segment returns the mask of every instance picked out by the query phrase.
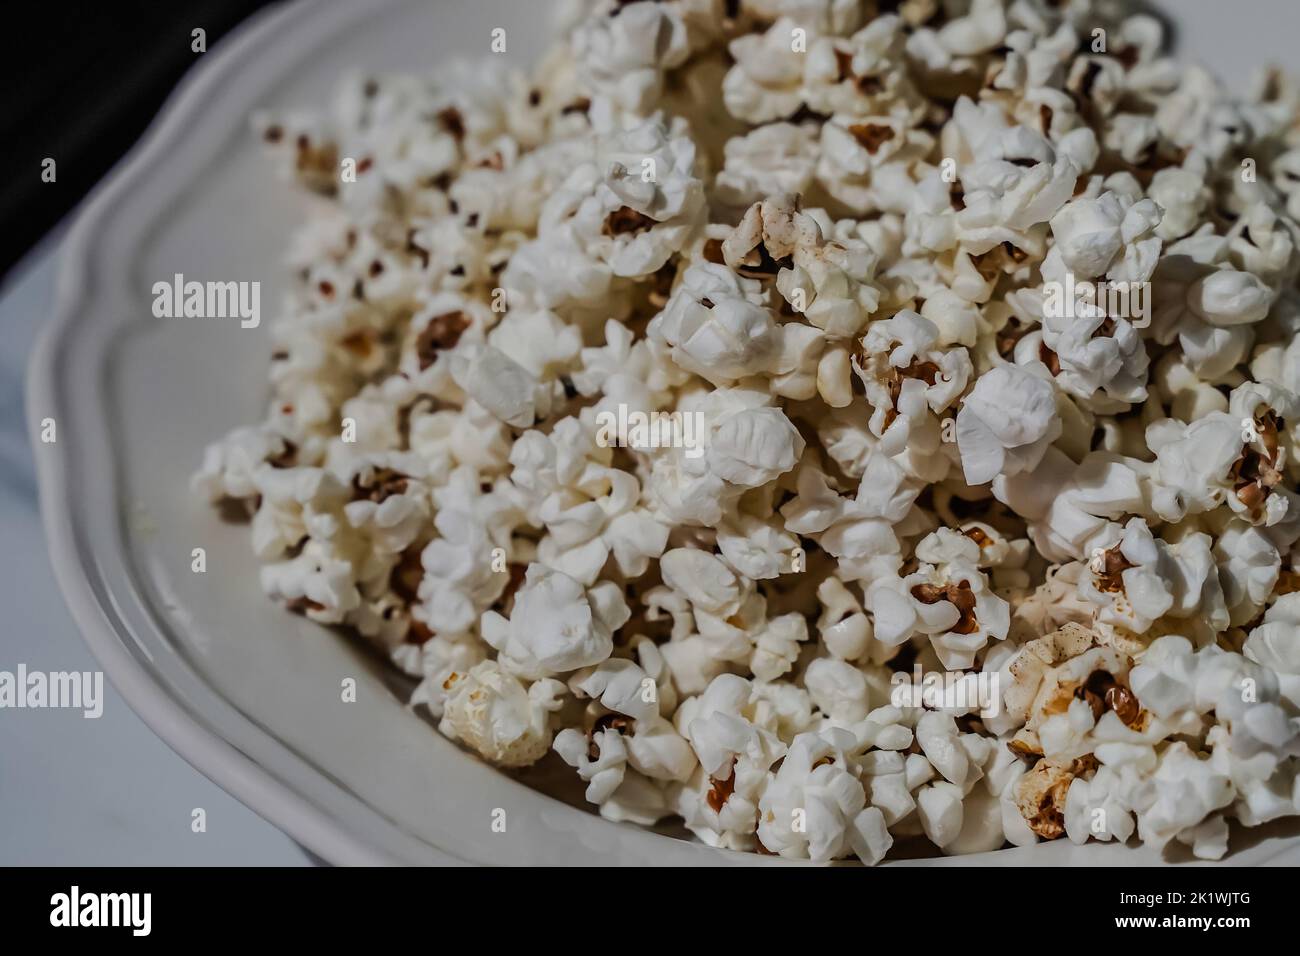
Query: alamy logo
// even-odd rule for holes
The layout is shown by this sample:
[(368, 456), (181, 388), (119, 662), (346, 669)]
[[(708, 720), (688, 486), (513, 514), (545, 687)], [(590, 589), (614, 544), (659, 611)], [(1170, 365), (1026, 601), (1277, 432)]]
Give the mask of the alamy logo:
[(151, 931), (151, 893), (81, 893), (78, 885), (73, 885), (68, 893), (56, 893), (51, 898), (50, 925), (56, 927), (130, 927), (134, 936), (148, 936)]
[(103, 710), (103, 672), (52, 672), (28, 671), (25, 664), (19, 664), (16, 672), (0, 671), (0, 708), (26, 709), (59, 708), (83, 710), (83, 717), (92, 719), (101, 717)]
[(183, 274), (177, 273), (171, 282), (159, 281), (153, 284), (153, 316), (160, 318), (240, 318), (241, 328), (256, 328), (260, 323), (260, 282), (254, 281), (201, 282), (185, 280)]
[(620, 403), (616, 412), (607, 410), (599, 412), (596, 417), (598, 428), (596, 440), (600, 447), (626, 447), (638, 450), (665, 448), (683, 448), (687, 458), (695, 459), (703, 455), (705, 428), (703, 412), (655, 412), (629, 411), (628, 405)]
[(1151, 323), (1151, 298), (1150, 283), (1121, 281), (1076, 282), (1072, 273), (1066, 272), (1065, 281), (1048, 281), (1043, 284), (1044, 299), (1043, 310), (1046, 317), (1069, 318), (1100, 315), (1128, 320), (1135, 328), (1144, 328)]
[(917, 664), (911, 673), (903, 671), (895, 672), (891, 678), (891, 705), (901, 708), (912, 708), (969, 710), (978, 709), (981, 718), (993, 718), (999, 715), (1001, 708), (1000, 680), (998, 672), (924, 672)]

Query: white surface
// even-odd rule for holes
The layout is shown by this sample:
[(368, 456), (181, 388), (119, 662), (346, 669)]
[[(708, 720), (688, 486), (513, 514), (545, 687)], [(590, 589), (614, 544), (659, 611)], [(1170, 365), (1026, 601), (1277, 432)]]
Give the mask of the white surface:
[[(148, 729), (106, 681), (103, 717), (87, 720), (76, 710), (0, 710), (0, 865), (305, 865), (310, 859), (296, 844), (185, 762)], [(11, 277), (0, 294), (0, 531), (0, 670), (14, 671), (21, 661), (31, 670), (80, 671), (99, 669), (68, 613), (52, 576), (38, 512), (35, 479), (22, 392), (27, 357), (42, 321), (53, 313), (56, 244), (50, 243)], [(194, 807), (207, 811), (207, 833), (194, 834), (189, 826)]]
[[(42, 494), (58, 572), (75, 614), (94, 649), (146, 722), (197, 765), (307, 845), (331, 860), (444, 860), (435, 846), (466, 860), (497, 862), (773, 862), (717, 852), (605, 822), (531, 792), (458, 751), (402, 707), (387, 669), (337, 637), (270, 606), (258, 593), (244, 529), (225, 526), (185, 494), (185, 481), (204, 442), (232, 425), (254, 419), (260, 407), (266, 361), (265, 330), (149, 319), (147, 290), (153, 280), (180, 271), (197, 278), (260, 279), (265, 303), (277, 298), (279, 249), (300, 211), (293, 197), (269, 187), (265, 167), (242, 128), (248, 109), (262, 103), (316, 103), (339, 69), (360, 64), (390, 68), (426, 64), (441, 52), (482, 55), (491, 25), (510, 28), (511, 55), (526, 55), (540, 36), (526, 21), (538, 8), (498, 3), (339, 3), (320, 3), (310, 17), (292, 11), (205, 60), (206, 71), (82, 222), (70, 243), (74, 267), (64, 276), (57, 322), (34, 369), (29, 418), (54, 413), (62, 423), (60, 443), (41, 455)], [(1077, 849), (1062, 842), (942, 862), (952, 863), (1154, 863), (1155, 853), (1094, 845)], [(188, 550), (199, 543), (208, 548), (209, 574), (189, 573)], [(1234, 854), (1237, 863), (1269, 858), (1281, 845), (1273, 841)], [(343, 676), (357, 677), (358, 703), (340, 704), (337, 688)], [(495, 806), (508, 810), (508, 833), (492, 835), (488, 821)], [(1248, 48), (1252, 60), (1269, 52), (1262, 42)], [(1278, 53), (1284, 36), (1262, 32)]]

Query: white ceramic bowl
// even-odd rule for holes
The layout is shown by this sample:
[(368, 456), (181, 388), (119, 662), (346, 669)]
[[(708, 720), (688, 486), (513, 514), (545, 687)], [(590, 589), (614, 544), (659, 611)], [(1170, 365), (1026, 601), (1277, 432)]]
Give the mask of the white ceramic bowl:
[[(283, 252), (290, 229), (303, 218), (303, 197), (277, 184), (247, 127), (255, 107), (320, 104), (344, 69), (420, 69), (439, 56), (485, 56), (492, 27), (507, 28), (509, 57), (533, 58), (544, 43), (548, 4), (518, 0), (323, 0), (274, 9), (255, 18), (206, 57), (171, 100), (144, 141), (97, 192), (67, 240), (55, 315), (32, 362), (28, 401), (30, 419), (56, 418), (58, 442), (35, 445), (43, 513), (56, 573), (80, 628), (115, 686), (148, 724), (191, 763), (319, 856), (334, 863), (767, 864), (773, 859), (725, 852), (601, 818), (542, 794), (463, 753), (402, 704), (407, 687), (383, 662), (332, 632), (286, 613), (261, 595), (245, 528), (224, 524), (186, 485), (206, 442), (261, 415), (267, 380), (267, 327), (244, 330), (235, 321), (152, 318), (151, 283), (182, 272), (188, 279), (258, 280), (269, 312), (284, 286)], [(1151, 850), (1058, 842), (1036, 847), (900, 864), (1149, 863), (1159, 859)], [(1300, 849), (1292, 830), (1237, 834), (1230, 863), (1297, 860)], [(339, 687), (346, 676), (358, 680), (358, 701), (344, 704)], [(207, 573), (191, 573), (194, 547), (207, 549)], [(497, 808), (506, 811), (504, 834), (490, 826)], [(1238, 61), (1249, 62), (1252, 46), (1242, 45)], [(1210, 0), (1180, 7), (1212, 8)]]

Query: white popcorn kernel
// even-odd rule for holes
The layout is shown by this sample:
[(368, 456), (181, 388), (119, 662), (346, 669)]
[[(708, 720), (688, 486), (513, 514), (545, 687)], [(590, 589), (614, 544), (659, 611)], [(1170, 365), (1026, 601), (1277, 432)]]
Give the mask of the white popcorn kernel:
[(485, 615), (482, 626), (484, 639), (498, 650), (503, 667), (522, 676), (536, 678), (598, 664), (611, 654), (613, 632), (628, 620), (629, 612), (619, 588), (607, 581), (587, 590), (567, 575), (532, 563), (528, 568), (523, 586), (516, 596), (513, 613), (508, 620), (492, 612)]
[(246, 499), (259, 493), (252, 476), (262, 463), (287, 451), (286, 440), (264, 427), (244, 427), (233, 430), (222, 442), (210, 444), (205, 448), (202, 465), (191, 479), (191, 489), (214, 503), (225, 497)]
[(1113, 840), (1124, 844), (1134, 832), (1136, 824), (1124, 798), (1120, 774), (1108, 767), (1101, 767), (1090, 781), (1076, 776), (1070, 783), (1064, 808), (1065, 828), (1071, 843), (1082, 844), (1091, 838), (1104, 842)]
[(1188, 303), (1193, 312), (1205, 321), (1216, 326), (1230, 326), (1255, 323), (1264, 318), (1272, 302), (1272, 292), (1259, 278), (1249, 273), (1225, 270), (1215, 272), (1193, 283), (1188, 293)]
[(754, 651), (749, 660), (749, 666), (755, 677), (764, 681), (773, 681), (785, 674), (792, 668), (800, 652), (800, 645), (808, 639), (807, 621), (799, 613), (791, 613), (770, 619), (752, 634)]
[(1007, 842), (1003, 826), (1001, 805), (999, 797), (979, 787), (968, 795), (963, 802), (961, 828), (957, 835), (943, 847), (945, 854), (954, 855), (987, 852), (1001, 848)]
[(1166, 240), (1182, 238), (1194, 230), (1199, 223), (1210, 197), (1209, 192), (1200, 178), (1187, 170), (1168, 168), (1156, 172), (1148, 189), (1148, 195), (1164, 212), (1156, 234)]
[(451, 372), (457, 384), (501, 421), (519, 428), (532, 427), (537, 420), (539, 409), (538, 381), (524, 369), (499, 350), (489, 346), (476, 349), (465, 355), (457, 355)]
[(722, 266), (705, 263), (688, 268), (664, 311), (652, 321), (647, 334), (669, 346), (678, 365), (717, 383), (727, 383), (765, 370), (773, 364), (780, 346), (779, 331), (768, 310), (754, 301), (753, 283), (738, 277)]
[(727, 46), (735, 63), (723, 80), (722, 95), (728, 111), (737, 118), (755, 124), (786, 118), (796, 112), (802, 101), (803, 53), (795, 49), (792, 40), (799, 21), (781, 17), (765, 33), (740, 36)]
[(765, 484), (792, 469), (804, 449), (804, 440), (795, 427), (780, 409), (769, 407), (742, 410), (728, 417), (719, 424), (706, 451), (706, 459), (713, 473), (734, 484), (746, 487), (754, 487)]
[(854, 852), (865, 865), (872, 866), (883, 860), (893, 843), (893, 838), (888, 832), (883, 814), (875, 807), (867, 807), (854, 818), (850, 832), (850, 844)]
[(785, 746), (771, 730), (755, 724), (750, 718), (758, 716), (752, 705), (752, 689), (750, 683), (737, 675), (723, 674), (713, 679), (701, 696), (684, 702), (675, 719), (677, 727), (691, 744), (705, 773), (724, 780), (727, 776), (726, 769), (740, 756), (764, 769), (785, 753)]
[(804, 683), (817, 706), (828, 716), (837, 721), (852, 722), (864, 719), (869, 711), (869, 702), (867, 680), (862, 671), (847, 662), (821, 658), (810, 663), (804, 675)]
[(1160, 847), (1183, 831), (1196, 826), (1212, 811), (1228, 805), (1233, 797), (1233, 788), (1228, 778), (1215, 770), (1209, 761), (1198, 758), (1182, 741), (1171, 745), (1161, 756), (1159, 766), (1151, 780), (1154, 790), (1154, 803), (1138, 812), (1138, 832), (1144, 843)]
[(655, 699), (648, 699), (645, 693), (647, 676), (643, 670), (633, 662), (625, 659), (611, 658), (600, 663), (588, 673), (576, 675), (569, 680), (569, 689), (582, 696), (598, 700), (608, 709), (639, 719), (651, 718), (658, 715), (658, 705)]
[(620, 106), (635, 113), (644, 113), (661, 95), (665, 72), (683, 63), (691, 52), (686, 27), (677, 8), (669, 7), (632, 5), (617, 16), (594, 16), (584, 19), (574, 32), (573, 45), (580, 75), (591, 88), (609, 97)]
[[(1056, 243), (1052, 256), (1059, 255), (1061, 265), (1082, 280), (1105, 275), (1114, 280), (1144, 281), (1150, 278), (1162, 242), (1150, 235), (1161, 221), (1159, 207), (1148, 198), (1135, 202), (1108, 190), (1095, 198), (1079, 197), (1066, 204), (1050, 221)], [(1044, 271), (1056, 272), (1049, 262)]]
[(965, 785), (971, 766), (965, 750), (960, 746), (956, 724), (951, 716), (935, 712), (930, 712), (923, 715), (916, 725), (916, 740), (926, 758), (945, 779), (961, 788)]
[(968, 56), (986, 52), (999, 44), (1006, 35), (1007, 26), (1002, 4), (994, 0), (974, 0), (968, 15), (956, 18), (945, 24), (938, 32), (938, 42), (951, 53), (960, 56)]
[(689, 779), (698, 764), (689, 743), (662, 716), (636, 722), (631, 735), (625, 740), (629, 764), (638, 772), (651, 779), (680, 782)]
[(738, 611), (742, 597), (740, 585), (734, 573), (714, 555), (695, 549), (673, 549), (665, 553), (660, 560), (660, 568), (666, 584), (687, 597), (693, 605), (726, 618)]
[(325, 541), (311, 538), (295, 558), (263, 565), (260, 575), (262, 588), (269, 596), (295, 608), (301, 608), (306, 616), (321, 623), (338, 624), (343, 622), (345, 616), (361, 607), (361, 596), (356, 584), (355, 569), (352, 563), (339, 557), (333, 547)]
[[(589, 783), (584, 795), (588, 801), (600, 805), (608, 801), (623, 782), (626, 772), (627, 754), (622, 735), (614, 730), (601, 731), (589, 737), (574, 728), (567, 728), (555, 736), (554, 749), (566, 763), (578, 770), (580, 778)], [(590, 755), (593, 749), (598, 754), (594, 760)]]
[(851, 595), (843, 583), (838, 578), (830, 577), (823, 580), (818, 586), (817, 595), (823, 606), (822, 613), (817, 625), (822, 639), (830, 653), (842, 660), (856, 660), (867, 654), (872, 647), (874, 632), (871, 621), (863, 611), (861, 603)]
[(1222, 859), (1227, 854), (1229, 830), (1226, 820), (1220, 815), (1210, 817), (1196, 826), (1178, 833), (1176, 837), (1179, 841), (1192, 846), (1194, 855), (1199, 859), (1212, 860)]
[(1293, 707), (1300, 706), (1300, 641), (1296, 640), (1300, 632), (1300, 591), (1284, 595), (1265, 613), (1263, 622), (1250, 633), (1243, 648), (1245, 657), (1270, 669), (1277, 674), (1281, 696)]
[(786, 532), (774, 521), (764, 521), (754, 516), (742, 514), (727, 520), (718, 528), (717, 545), (725, 560), (746, 577), (756, 580), (770, 579), (796, 570), (795, 550), (800, 546), (798, 537)]
[(745, 136), (737, 136), (727, 141), (725, 149), (725, 164), (718, 174), (715, 185), (718, 200), (730, 205), (746, 207), (772, 193), (804, 193), (813, 181), (819, 150), (818, 141), (802, 127), (784, 122), (777, 122), (755, 128)]
[(557, 681), (544, 680), (527, 687), (517, 678), (503, 671), (494, 661), (483, 661), (463, 674), (458, 672), (449, 677), (443, 724), (454, 736), (489, 760), (505, 767), (527, 766), (539, 760), (550, 747), (551, 739), (547, 716), (558, 707), (557, 697), (564, 689)]
[(1060, 433), (1061, 425), (1051, 384), (1038, 376), (1014, 366), (999, 366), (980, 377), (957, 416), (957, 438), (967, 482), (979, 485), (1001, 475), (1016, 475), (1036, 467), (1047, 448)]
[[(865, 795), (860, 784), (852, 774), (833, 760), (843, 759), (841, 747), (852, 744), (853, 736), (846, 731), (829, 730), (821, 734), (804, 733), (796, 736), (780, 767), (760, 800), (757, 836), (768, 849), (781, 855), (823, 862), (844, 854), (852, 846), (854, 821), (865, 809)], [(823, 758), (832, 758), (832, 762), (823, 762)]]
[(962, 792), (959, 788), (944, 780), (923, 786), (916, 797), (918, 815), (926, 836), (937, 846), (944, 849), (957, 840), (962, 831), (964, 817)]
[(412, 694), (409, 703), (412, 708), (423, 706), (437, 719), (444, 715), (449, 680), (453, 673), (465, 673), (486, 658), (486, 650), (476, 637), (467, 634), (450, 637), (435, 635), (420, 645), (405, 641), (392, 649), (391, 654), (397, 665), (413, 676), (423, 678)]

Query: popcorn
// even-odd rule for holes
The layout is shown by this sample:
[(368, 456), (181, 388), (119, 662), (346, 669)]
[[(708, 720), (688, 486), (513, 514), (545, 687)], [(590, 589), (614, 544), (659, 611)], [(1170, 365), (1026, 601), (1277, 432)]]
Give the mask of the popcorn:
[(757, 127), (747, 135), (727, 140), (725, 162), (715, 181), (716, 194), (720, 201), (734, 206), (748, 206), (773, 192), (787, 194), (805, 193), (812, 183), (819, 153), (818, 141), (804, 128), (787, 122), (777, 122)]
[(516, 510), (492, 495), (475, 498), (475, 476), (468, 468), (458, 472), (450, 483), (434, 495), (440, 509), (435, 520), (440, 536), (430, 541), (420, 554), (420, 578), (417, 584), (417, 592), (426, 620), (438, 621), (439, 629), (454, 634), (470, 634), (481, 615), (500, 595), (507, 582), (506, 576), (493, 569), (492, 550), (503, 542), (508, 542), (511, 523), (521, 517)]
[(1164, 520), (1180, 520), (1184, 515), (1206, 512), (1222, 504), (1252, 523), (1271, 526), (1283, 520), (1291, 507), (1288, 493), (1279, 486), (1287, 449), (1278, 439), (1276, 422), (1297, 407), (1295, 395), (1271, 386), (1248, 383), (1232, 393), (1229, 412), (1215, 412), (1187, 425), (1167, 420), (1150, 425), (1146, 439), (1157, 457), (1152, 474), (1152, 507)]
[(873, 624), (864, 612), (861, 602), (851, 594), (847, 587), (837, 577), (828, 577), (819, 584), (817, 596), (822, 605), (822, 611), (817, 626), (823, 642), (830, 653), (838, 659), (854, 661), (868, 654), (875, 646)]
[(690, 52), (688, 33), (680, 12), (673, 6), (632, 6), (625, 10), (620, 6), (582, 20), (574, 32), (573, 51), (581, 78), (594, 91), (609, 98), (616, 105), (633, 113), (643, 112), (660, 97), (666, 71), (683, 64)]
[(1231, 623), (1239, 625), (1255, 618), (1273, 592), (1278, 582), (1281, 568), (1281, 558), (1275, 545), (1257, 528), (1239, 519), (1234, 519), (1228, 523), (1215, 545), (1215, 558), (1218, 565), (1218, 573)]
[[(425, 76), (347, 76), (328, 110), (259, 114), (253, 125), (282, 175), (315, 194), (307, 222), (285, 249), (292, 280), (272, 323), (266, 414), (207, 447), (191, 484), (194, 494), (247, 519), (263, 591), (285, 608), (369, 642), (416, 682), (407, 703), (429, 713), (443, 734), (500, 767), (566, 766), (606, 820), (683, 827), (708, 846), (818, 861), (887, 859), (896, 839), (927, 840), (945, 854), (982, 853), (1049, 840), (1182, 843), (1199, 859), (1230, 859), (1234, 830), (1300, 814), (1300, 465), (1300, 258), (1299, 87), (1273, 73), (1243, 100), (1164, 55), (1165, 26), (1127, 4), (851, 0), (567, 2), (559, 41), (534, 69), (451, 63)], [(892, 693), (907, 674), (997, 696), (895, 707)], [(1079, 44), (1098, 25), (1107, 30), (1108, 53)]]
[(892, 842), (884, 831), (883, 817), (878, 809), (865, 807), (865, 795), (856, 778), (835, 761), (842, 759), (839, 749), (851, 745), (852, 735), (835, 729), (822, 734), (802, 734), (796, 737), (759, 803), (758, 841), (770, 851), (783, 856), (828, 861), (852, 851), (866, 863), (875, 863)]
[(762, 35), (752, 34), (733, 39), (727, 48), (736, 62), (723, 80), (722, 93), (727, 109), (734, 117), (752, 124), (760, 124), (787, 118), (797, 111), (803, 100), (802, 84), (804, 54), (794, 49), (794, 30), (799, 27), (799, 21), (782, 16)]
[[(1037, 343), (1037, 355), (1030, 351), (1028, 364), (1032, 366), (1041, 361), (1044, 349), (1048, 351), (1056, 384), (1062, 389), (1100, 411), (1111, 407), (1143, 400), (1147, 394), (1146, 383), (1149, 359), (1135, 322), (1107, 315), (1104, 306), (1076, 300), (1072, 310), (1051, 310), (1043, 319), (1041, 341), (1031, 335), (1017, 343), (1016, 356), (1018, 360)], [(1099, 400), (1098, 391), (1104, 391), (1106, 400)], [(1059, 314), (1065, 311), (1072, 311), (1074, 315)]]
[(1300, 647), (1295, 640), (1296, 629), (1300, 626), (1300, 591), (1282, 596), (1265, 614), (1263, 621), (1248, 637), (1243, 648), (1243, 653), (1246, 658), (1270, 669), (1277, 674), (1281, 696), (1294, 708), (1300, 700)]
[(651, 321), (646, 334), (667, 346), (674, 361), (679, 367), (704, 377), (716, 385), (728, 384), (773, 367), (781, 347), (781, 333), (769, 311), (761, 302), (757, 281), (744, 279), (722, 265), (704, 263), (687, 268), (679, 285), (663, 311)]
[(559, 707), (557, 696), (563, 692), (563, 685), (553, 680), (542, 680), (527, 686), (491, 661), (483, 661), (464, 673), (456, 672), (449, 677), (444, 715), (440, 727), (443, 732), (463, 742), (487, 759), (504, 767), (527, 766), (543, 756), (552, 741), (548, 715)]
[(1192, 232), (1199, 224), (1210, 196), (1210, 192), (1195, 174), (1185, 169), (1167, 168), (1156, 172), (1148, 189), (1148, 195), (1162, 210), (1161, 222), (1156, 229), (1156, 236), (1167, 241), (1181, 238)]
[(1136, 517), (1126, 524), (1122, 536), (1110, 549), (1097, 548), (1078, 589), (1082, 597), (1100, 606), (1095, 619), (1102, 623), (1122, 627), (1135, 634), (1150, 631), (1163, 616), (1181, 620), (1190, 633), (1203, 629), (1207, 636), (1226, 629), (1229, 621), (1208, 535), (1192, 532), (1173, 545), (1154, 537), (1144, 520)]
[(1066, 204), (1050, 221), (1056, 243), (1045, 269), (1054, 272), (1063, 267), (1079, 278), (1090, 279), (1103, 275), (1113, 280), (1146, 281), (1154, 268), (1161, 244), (1159, 237), (1142, 238), (1155, 230), (1161, 219), (1159, 208), (1153, 200), (1143, 199), (1135, 203), (1117, 192), (1108, 191), (1095, 198), (1077, 198)]
[(979, 378), (957, 416), (957, 437), (967, 483), (981, 484), (1001, 475), (1015, 475), (1035, 468), (1050, 445), (1061, 432), (1052, 386), (1042, 378), (1013, 366), (1001, 366), (991, 370)]
[(884, 449), (895, 454), (902, 450), (913, 431), (925, 427), (931, 420), (931, 416), (948, 408), (965, 389), (971, 372), (969, 355), (962, 349), (941, 350), (936, 348), (939, 332), (936, 326), (916, 313), (904, 310), (890, 319), (872, 324), (861, 342), (862, 358), (855, 356), (853, 366), (874, 409), (870, 424), (872, 434), (885, 439)]
[[(1228, 805), (1232, 799), (1231, 781), (1211, 767), (1210, 762), (1197, 757), (1184, 742), (1179, 741), (1171, 745), (1161, 757), (1159, 766), (1151, 780), (1154, 787), (1154, 798), (1148, 807), (1138, 813), (1138, 833), (1145, 843), (1161, 847), (1171, 839), (1197, 827), (1212, 812)], [(1210, 837), (1223, 849), (1204, 847), (1205, 834), (1194, 835), (1192, 840), (1198, 856), (1213, 858), (1222, 855), (1227, 833)]]
[(961, 790), (949, 782), (937, 781), (921, 788), (916, 798), (918, 817), (927, 838), (941, 849), (945, 849), (959, 837), (963, 828), (964, 811)]
[(1216, 381), (1245, 358), (1254, 338), (1252, 325), (1266, 316), (1270, 302), (1270, 291), (1250, 275), (1235, 277), (1227, 262), (1229, 248), (1226, 240), (1200, 232), (1172, 244), (1151, 275), (1154, 310), (1151, 327), (1156, 341), (1163, 345), (1177, 341), (1189, 366), (1200, 378)]
[[(901, 578), (879, 580), (867, 594), (875, 619), (875, 637), (884, 644), (895, 645), (916, 634), (927, 635), (940, 661), (947, 670), (964, 670), (973, 666), (975, 656), (989, 641), (1005, 638), (1009, 627), (1009, 609), (1006, 601), (990, 591), (986, 577), (968, 562), (969, 553), (943, 552), (937, 545), (928, 555), (937, 559), (937, 564), (922, 563), (916, 571)], [(927, 550), (918, 545), (918, 554)]]
[(664, 554), (659, 565), (666, 584), (687, 596), (691, 603), (705, 610), (729, 616), (740, 608), (741, 589), (737, 578), (724, 564), (712, 555), (693, 549), (675, 549)]
[(869, 692), (866, 675), (860, 669), (845, 662), (826, 658), (820, 658), (810, 663), (804, 674), (804, 682), (814, 702), (822, 712), (834, 720), (852, 723), (865, 719), (869, 711)]
[(657, 115), (646, 121), (596, 142), (597, 160), (579, 165), (543, 206), (539, 224), (543, 239), (553, 230), (572, 223), (575, 238), (592, 259), (607, 264), (615, 276), (640, 277), (655, 273), (700, 227), (704, 201), (702, 185), (696, 174), (696, 147), (679, 118), (667, 126)]
[(988, 852), (1002, 848), (1007, 841), (1002, 820), (1001, 803), (997, 796), (982, 789), (975, 789), (964, 798), (961, 828), (956, 836), (943, 847), (945, 853), (951, 855)]
[(486, 651), (472, 634), (459, 639), (434, 636), (422, 645), (404, 644), (393, 652), (394, 660), (403, 667), (402, 657), (413, 656), (417, 658), (414, 668), (406, 665), (403, 669), (412, 670), (423, 679), (413, 692), (410, 701), (412, 707), (424, 706), (437, 719), (444, 715), (449, 688), (456, 686), (451, 675), (466, 673), (486, 658)]
[(1089, 556), (1109, 527), (1108, 520), (1149, 509), (1140, 471), (1145, 471), (1139, 463), (1109, 453), (1091, 452), (1077, 465), (1056, 448), (1049, 448), (1035, 472), (994, 479), (993, 488), (995, 496), (1029, 521), (1029, 537), (1036, 549), (1050, 560), (1061, 561)]
[(214, 503), (224, 498), (242, 499), (254, 497), (259, 491), (253, 475), (262, 463), (276, 457), (291, 455), (297, 447), (265, 427), (242, 427), (235, 430), (220, 442), (208, 445), (204, 453), (203, 463), (191, 480), (191, 489)]
[(618, 588), (610, 582), (603, 582), (590, 589), (585, 589), (568, 575), (533, 563), (528, 568), (523, 585), (516, 597), (514, 611), (508, 620), (495, 612), (488, 612), (482, 620), (483, 638), (501, 654), (501, 661), (510, 672), (535, 679), (549, 674), (562, 673), (598, 663), (608, 657), (612, 649), (612, 634), (629, 618), (628, 608)]
[(766, 484), (792, 469), (805, 447), (804, 439), (781, 410), (773, 407), (760, 407), (740, 411), (724, 419), (713, 433), (705, 458), (712, 473), (733, 484), (744, 487), (757, 487)]
[(429, 518), (428, 488), (421, 479), (422, 463), (406, 455), (392, 455), (361, 462), (354, 472), (349, 483), (353, 489), (352, 500), (343, 506), (343, 514), (351, 528), (366, 537), (378, 553), (397, 554), (405, 550), (421, 533)]
[(1002, 5), (994, 0), (974, 0), (969, 15), (949, 21), (938, 32), (937, 40), (947, 51), (960, 56), (965, 56), (983, 53), (998, 45), (1005, 35), (1007, 27)]
[(539, 418), (539, 409), (548, 406), (548, 393), (541, 390), (539, 381), (525, 369), (493, 346), (476, 346), (457, 356), (452, 375), (457, 385), (484, 408), (501, 421), (517, 428), (530, 428)]
[(717, 528), (717, 544), (721, 553), (729, 564), (747, 577), (756, 580), (771, 579), (792, 570), (797, 563), (796, 551), (800, 550), (798, 537), (785, 531), (779, 522), (773, 519), (764, 520), (749, 514), (738, 514), (733, 518), (728, 518)]
[(979, 777), (978, 767), (972, 767), (969, 757), (958, 738), (957, 728), (953, 717), (937, 712), (927, 712), (918, 720), (915, 732), (915, 739), (926, 759), (947, 781), (965, 789), (973, 770)]
[(1103, 766), (1098, 769), (1091, 779), (1076, 777), (1069, 783), (1064, 808), (1064, 827), (1071, 842), (1081, 845), (1091, 838), (1104, 842), (1114, 840), (1120, 843), (1126, 843), (1136, 829), (1136, 823), (1125, 798), (1125, 789), (1121, 774), (1109, 767)]
[(1036, 836), (1047, 839), (1058, 839), (1066, 830), (1065, 815), (1068, 804), (1068, 795), (1076, 780), (1095, 766), (1095, 759), (1089, 757), (1061, 762), (1042, 757), (1014, 786), (1014, 800), (1021, 816)]
[(606, 804), (622, 784), (626, 773), (627, 751), (621, 734), (616, 730), (603, 730), (592, 734), (590, 738), (576, 729), (568, 728), (556, 735), (554, 746), (556, 751), (571, 767), (577, 768), (580, 778), (589, 783), (584, 795), (588, 801), (600, 805)]
[(568, 684), (577, 697), (599, 699), (603, 711), (585, 734), (570, 727), (557, 734), (553, 748), (588, 783), (588, 799), (605, 809), (606, 802), (616, 801), (611, 810), (617, 819), (623, 812), (616, 797), (630, 769), (648, 780), (687, 781), (697, 764), (689, 745), (660, 714), (655, 681), (638, 665), (627, 659), (611, 658), (589, 671), (572, 676)]
[(537, 525), (545, 526), (549, 534), (538, 543), (538, 560), (590, 586), (611, 555), (620, 568), (633, 575), (644, 573), (649, 560), (663, 552), (669, 529), (637, 505), (640, 491), (634, 476), (609, 466), (613, 450), (598, 445), (586, 423), (570, 417), (557, 422), (548, 437), (532, 430), (515, 443), (510, 452), (514, 487), (523, 490)]
[(675, 719), (677, 726), (692, 744), (706, 773), (716, 775), (724, 771), (729, 763), (742, 754), (752, 760), (776, 759), (785, 751), (779, 738), (768, 730), (750, 722), (758, 716), (752, 706), (754, 699), (750, 683), (735, 675), (721, 675), (712, 681), (701, 696), (684, 702)]
[(355, 582), (355, 569), (352, 563), (342, 557), (327, 541), (310, 539), (299, 554), (286, 560), (263, 565), (260, 576), (262, 586), (269, 596), (321, 623), (340, 624), (348, 613), (360, 609), (361, 597)]

